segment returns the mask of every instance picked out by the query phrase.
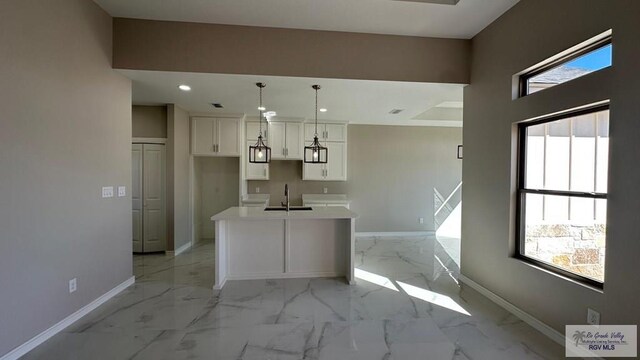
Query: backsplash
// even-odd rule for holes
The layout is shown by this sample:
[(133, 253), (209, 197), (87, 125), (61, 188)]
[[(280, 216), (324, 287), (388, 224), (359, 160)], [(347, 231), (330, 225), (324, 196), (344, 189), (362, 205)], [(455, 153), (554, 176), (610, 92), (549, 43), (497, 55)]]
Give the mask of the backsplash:
[(270, 180), (252, 180), (248, 181), (247, 190), (249, 194), (257, 194), (256, 187), (260, 188), (259, 194), (270, 194), (270, 205), (279, 205), (281, 201), (284, 201), (284, 187), (287, 183), (289, 187), (291, 205), (302, 205), (302, 194), (323, 194), (323, 189), (327, 188), (327, 194), (347, 194), (347, 181), (302, 181), (302, 161), (288, 160), (273, 160), (269, 165)]

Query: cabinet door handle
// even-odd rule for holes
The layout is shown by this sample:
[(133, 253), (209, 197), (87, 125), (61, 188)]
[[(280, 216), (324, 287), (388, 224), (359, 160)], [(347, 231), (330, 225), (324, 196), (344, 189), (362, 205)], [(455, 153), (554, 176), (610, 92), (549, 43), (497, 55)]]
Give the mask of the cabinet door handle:
[(288, 156), (288, 148), (285, 148), (285, 155)]

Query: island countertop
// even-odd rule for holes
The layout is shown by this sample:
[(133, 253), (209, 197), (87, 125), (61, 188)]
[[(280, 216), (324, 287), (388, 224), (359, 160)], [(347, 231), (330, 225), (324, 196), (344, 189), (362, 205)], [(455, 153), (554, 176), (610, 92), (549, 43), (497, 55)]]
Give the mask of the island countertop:
[(222, 220), (245, 220), (292, 219), (349, 219), (358, 218), (357, 214), (343, 207), (315, 207), (311, 210), (293, 210), (288, 212), (284, 211), (266, 211), (261, 207), (231, 207), (211, 217), (211, 221)]

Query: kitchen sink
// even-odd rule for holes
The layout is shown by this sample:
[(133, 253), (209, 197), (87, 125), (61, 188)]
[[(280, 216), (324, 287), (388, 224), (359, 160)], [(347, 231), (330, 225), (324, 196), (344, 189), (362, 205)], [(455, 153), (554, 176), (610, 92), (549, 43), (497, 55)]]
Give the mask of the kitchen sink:
[[(312, 207), (304, 207), (294, 206), (289, 208), (289, 211), (308, 211), (312, 210)], [(284, 207), (267, 207), (263, 210), (266, 211), (286, 211), (286, 208)]]

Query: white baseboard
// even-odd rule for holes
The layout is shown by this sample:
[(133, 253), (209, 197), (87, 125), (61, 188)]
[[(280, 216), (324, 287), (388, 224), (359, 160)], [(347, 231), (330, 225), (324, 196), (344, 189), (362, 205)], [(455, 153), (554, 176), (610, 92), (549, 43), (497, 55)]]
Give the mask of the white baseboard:
[(224, 286), (226, 283), (227, 279), (225, 278), (226, 279), (222, 280), (220, 284), (214, 284), (213, 289), (216, 290), (221, 290)]
[(228, 275), (225, 280), (249, 280), (272, 279), (280, 279), (303, 278), (324, 278), (345, 277), (344, 273), (328, 271), (329, 272), (324, 272), (311, 272), (281, 273), (270, 273), (254, 274), (232, 275)]
[(182, 253), (188, 250), (192, 247), (192, 243), (190, 242), (188, 242), (180, 247), (174, 251), (174, 256), (180, 255)]
[(16, 348), (1, 357), (0, 360), (16, 360), (23, 356), (33, 349), (83, 317), (131, 285), (135, 283), (135, 276), (133, 276), (75, 312)]
[(491, 291), (465, 276), (461, 274), (459, 276), (459, 280), (488, 298), (523, 321), (539, 331), (560, 345), (565, 346), (565, 336), (536, 318)]
[[(213, 288), (215, 290), (221, 290), (224, 286), (228, 280), (250, 280), (273, 279), (281, 279), (304, 278), (328, 278), (345, 277), (344, 273), (329, 271), (331, 272), (316, 272), (294, 273), (272, 273), (252, 274), (234, 275), (230, 275), (226, 277), (222, 280), (220, 284), (215, 284)], [(353, 284), (356, 282), (352, 282), (349, 284)]]
[(403, 231), (399, 232), (356, 232), (355, 235), (357, 237), (372, 237), (376, 236), (385, 237), (406, 237), (427, 236), (431, 236), (435, 235), (435, 231)]

